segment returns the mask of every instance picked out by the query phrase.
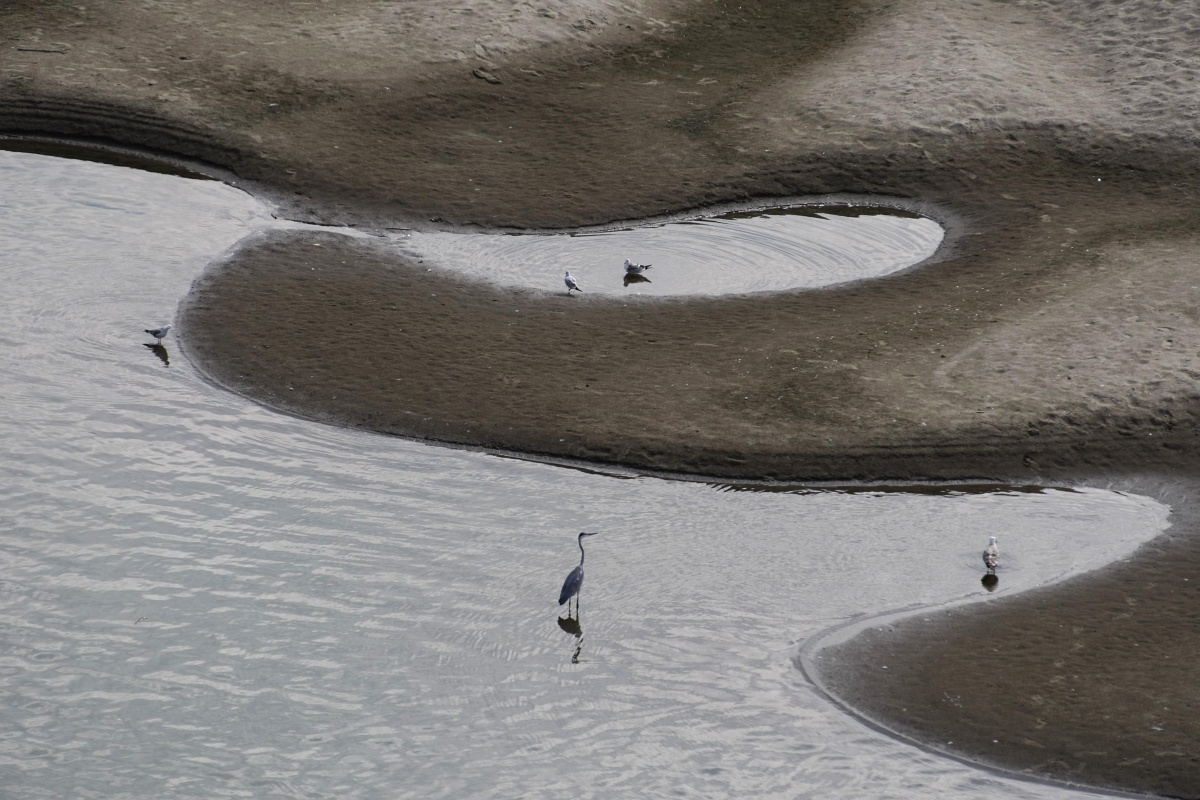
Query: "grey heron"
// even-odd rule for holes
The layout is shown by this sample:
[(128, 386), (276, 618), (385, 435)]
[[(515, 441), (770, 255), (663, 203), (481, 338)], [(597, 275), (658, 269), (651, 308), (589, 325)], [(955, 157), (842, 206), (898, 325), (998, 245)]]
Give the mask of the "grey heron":
[[(585, 555), (583, 544), (583, 537), (595, 535), (600, 532), (581, 532), (578, 536), (578, 543), (581, 553), (581, 558), (579, 564), (569, 574), (564, 582), (558, 602), (560, 606), (567, 603), (572, 598), (576, 598), (576, 612), (578, 616), (578, 596), (580, 592), (584, 576), (583, 566)], [(570, 618), (570, 607), (568, 603), (568, 618)]]

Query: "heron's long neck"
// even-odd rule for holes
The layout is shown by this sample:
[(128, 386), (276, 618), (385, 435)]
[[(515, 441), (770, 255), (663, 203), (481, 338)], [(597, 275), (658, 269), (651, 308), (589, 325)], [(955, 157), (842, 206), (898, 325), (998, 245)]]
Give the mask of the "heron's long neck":
[(578, 541), (579, 547), (581, 551), (581, 558), (579, 566), (583, 567), (582, 566), (584, 562), (585, 554), (584, 548), (582, 542), (583, 537), (582, 535), (578, 537)]

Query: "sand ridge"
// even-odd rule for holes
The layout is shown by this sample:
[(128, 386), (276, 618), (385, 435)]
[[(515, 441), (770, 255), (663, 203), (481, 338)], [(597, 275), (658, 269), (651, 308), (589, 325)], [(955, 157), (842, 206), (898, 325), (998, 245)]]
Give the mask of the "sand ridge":
[[(808, 144), (797, 136), (808, 114), (823, 117), (830, 135), (863, 127), (915, 139), (931, 134), (966, 135), (994, 130), (1016, 130), (1045, 124), (1098, 125), (1112, 132), (1121, 128), (1115, 94), (1103, 75), (1103, 62), (1068, 39), (1038, 15), (1022, 7), (988, 3), (947, 4), (930, 0), (906, 4), (902, 12), (883, 13), (850, 45), (809, 68), (772, 85), (755, 105), (779, 110), (767, 119), (760, 135), (763, 142)], [(742, 130), (753, 130), (757, 125), (751, 120)]]

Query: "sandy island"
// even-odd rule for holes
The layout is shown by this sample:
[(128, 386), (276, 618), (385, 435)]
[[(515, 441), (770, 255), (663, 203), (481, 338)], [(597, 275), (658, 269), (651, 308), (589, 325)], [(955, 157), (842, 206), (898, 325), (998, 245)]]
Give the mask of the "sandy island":
[(187, 352), (212, 379), (269, 405), (313, 418), (400, 435), (691, 474), (775, 480), (1004, 480), (1078, 483), (1138, 491), (1171, 503), (1173, 528), (1127, 563), (1051, 588), (870, 632), (829, 654), (827, 681), (853, 708), (901, 733), (1016, 772), (1141, 791), (1200, 798), (1200, 625), (1198, 513), (1200, 379), (1200, 209), (1196, 121), (1200, 106), (1200, 16), (1191, 4), (1078, 0), (962, 3), (857, 1), (573, 0), (542, 5), (509, 0), (284, 2), (234, 7), (212, 0), (164, 0), (148, 6), (110, 0), (79, 6), (18, 0), (0, 6), (0, 132), (98, 141), (204, 164), (301, 219), (371, 229), (429, 227), (567, 228), (769, 198), (847, 193), (876, 195), (941, 220), (948, 238), (931, 263), (884, 279), (809, 292), (708, 300), (613, 300), (501, 289), (424, 271), (371, 240), (282, 232), (251, 241), (197, 281), (178, 320)]

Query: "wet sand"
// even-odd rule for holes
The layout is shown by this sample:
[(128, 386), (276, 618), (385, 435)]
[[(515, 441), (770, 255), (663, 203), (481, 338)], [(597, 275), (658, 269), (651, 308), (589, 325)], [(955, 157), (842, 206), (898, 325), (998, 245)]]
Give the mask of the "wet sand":
[(7, 45), (0, 54), (0, 132), (84, 138), (202, 162), (302, 219), (371, 228), (456, 227), (566, 228), (778, 197), (873, 193), (944, 222), (948, 238), (929, 264), (881, 280), (811, 292), (705, 300), (612, 300), (475, 285), (399, 259), (378, 240), (285, 233), (252, 241), (199, 280), (180, 311), (180, 337), (193, 360), (217, 382), (279, 409), (327, 421), (419, 438), (728, 478), (807, 480), (986, 479), (1115, 485), (1166, 500), (1176, 508), (1171, 533), (1130, 562), (1062, 586), (898, 626), (905, 634), (870, 634), (838, 650), (829, 684), (860, 710), (907, 734), (1004, 767), (1141, 791), (1200, 797), (1200, 764), (1183, 744), (1195, 740), (1197, 630), (1190, 577), (1200, 556), (1193, 500), (1197, 466), (1200, 212), (1194, 120), (1200, 101), (1195, 9), (1184, 4), (1040, 2), (943, 7), (933, 2), (568, 3), (545, 9), (478, 0), (462, 3), (276, 5), (230, 13), (217, 2), (165, 2), (147, 10), (112, 2), (72, 8), (17, 1), (0, 10)]

